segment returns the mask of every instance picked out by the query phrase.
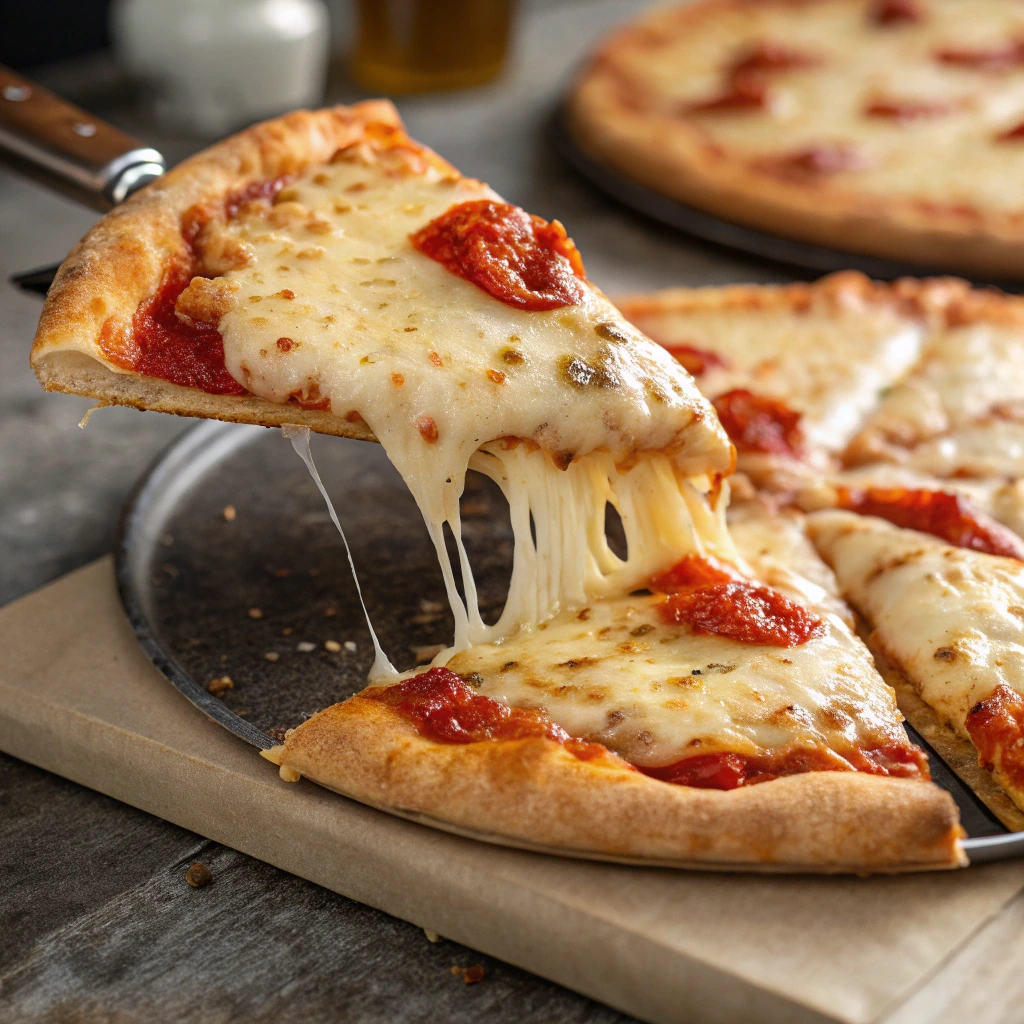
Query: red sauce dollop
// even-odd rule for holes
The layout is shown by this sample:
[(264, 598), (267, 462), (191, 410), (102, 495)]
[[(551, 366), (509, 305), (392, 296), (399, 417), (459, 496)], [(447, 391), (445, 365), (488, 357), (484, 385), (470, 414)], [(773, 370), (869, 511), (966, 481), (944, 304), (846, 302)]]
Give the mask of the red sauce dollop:
[(815, 56), (795, 49), (778, 42), (762, 40), (756, 43), (740, 53), (732, 64), (731, 73), (736, 75), (752, 71), (766, 72), (814, 67), (820, 64), (820, 60)]
[(996, 138), (997, 141), (1015, 142), (1024, 139), (1024, 120), (1014, 126), (1000, 133)]
[(757, 72), (744, 71), (731, 76), (725, 90), (719, 95), (685, 104), (683, 113), (730, 112), (762, 109), (768, 107), (769, 97), (767, 83), (763, 75)]
[(579, 303), (583, 297), (585, 272), (581, 256), (559, 221), (548, 222), (510, 204), (483, 199), (457, 204), (409, 237), (416, 249), (445, 266), (448, 270), (473, 283), (495, 298), (513, 307), (533, 311), (550, 310)]
[(179, 385), (197, 388), (211, 394), (226, 395), (241, 395), (247, 392), (228, 372), (225, 366), (223, 340), (218, 330), (210, 324), (182, 320), (175, 314), (175, 303), (193, 277), (190, 267), (178, 265), (169, 268), (158, 291), (139, 305), (133, 317), (130, 368), (145, 376), (159, 378)]
[(774, 589), (742, 577), (734, 568), (715, 558), (690, 553), (671, 568), (653, 575), (647, 583), (650, 590), (668, 595), (660, 608), (661, 619), (671, 624), (687, 624), (694, 633), (720, 636), (746, 643), (783, 647), (799, 646), (824, 634), (826, 624), (812, 612)]
[(1014, 787), (1024, 788), (1024, 696), (1004, 683), (1000, 683), (990, 696), (973, 706), (965, 719), (965, 727), (978, 750), (981, 764), (991, 770), (995, 765)]
[(941, 63), (966, 69), (990, 72), (1000, 72), (1024, 65), (1024, 41), (1018, 40), (1009, 42), (1003, 45), (986, 48), (967, 48), (951, 47), (937, 50), (934, 57)]
[(877, 25), (890, 25), (904, 23), (917, 23), (924, 20), (924, 12), (917, 0), (882, 0), (874, 6), (870, 19)]
[(952, 112), (954, 106), (948, 102), (917, 100), (877, 99), (865, 105), (864, 114), (869, 117), (896, 120), (902, 122), (944, 116)]
[(803, 436), (800, 427), (800, 414), (780, 401), (742, 389), (736, 389), (718, 396), (712, 401), (723, 427), (739, 451), (800, 456), (803, 444)]
[(501, 702), (475, 692), (459, 675), (444, 667), (435, 667), (395, 685), (369, 689), (360, 696), (385, 704), (413, 723), (421, 734), (436, 741), (462, 744), (488, 740), (514, 740), (532, 737), (544, 737), (557, 742), (581, 760), (591, 760), (608, 752), (604, 746), (575, 738), (540, 712), (530, 709), (513, 708)]
[(731, 364), (726, 358), (711, 351), (688, 344), (667, 344), (663, 343), (663, 347), (693, 376), (699, 376), (714, 368), (728, 369)]
[(961, 496), (947, 492), (901, 488), (855, 488), (839, 487), (837, 491), (837, 504), (842, 508), (862, 514), (882, 518), (902, 528), (912, 529), (933, 535), (954, 546), (1024, 561), (1024, 540)]
[(720, 752), (694, 755), (663, 767), (640, 767), (641, 773), (667, 782), (701, 788), (729, 790), (786, 776), (813, 771), (861, 771), (869, 774), (896, 777), (930, 779), (927, 757), (920, 748), (908, 743), (890, 745), (869, 749), (851, 747), (841, 755), (825, 747), (795, 748), (753, 757), (729, 752)]

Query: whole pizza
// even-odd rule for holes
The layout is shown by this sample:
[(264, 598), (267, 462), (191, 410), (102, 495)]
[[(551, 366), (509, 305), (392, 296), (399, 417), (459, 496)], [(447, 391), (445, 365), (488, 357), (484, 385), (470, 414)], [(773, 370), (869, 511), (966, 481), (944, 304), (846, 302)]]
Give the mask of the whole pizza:
[(1024, 173), (1024, 8), (1014, 0), (700, 0), (657, 10), (609, 37), (580, 75), (568, 104), (572, 135), (586, 152), (621, 173), (665, 195), (734, 222), (827, 247), (992, 278), (1020, 278), (1024, 246), (1024, 210), (1016, 184)]
[[(308, 430), (380, 442), (413, 494), (437, 551), (456, 625), (451, 642), (427, 667), (398, 674), (378, 643), (367, 689), (308, 718), (267, 754), (288, 782), (306, 777), (355, 800), (484, 839), (566, 853), (701, 867), (862, 872), (954, 867), (966, 862), (953, 798), (930, 780), (928, 757), (906, 734), (901, 706), (914, 697), (916, 720), (974, 764), (979, 794), (1010, 824), (1024, 803), (1024, 550), (1019, 488), (1024, 306), (951, 280), (880, 285), (850, 273), (813, 285), (667, 292), (612, 302), (588, 279), (583, 258), (561, 224), (528, 214), (409, 138), (390, 103), (370, 102), (267, 121), (191, 158), (104, 217), (69, 255), (46, 301), (31, 359), (43, 386), (142, 408), (284, 427), (310, 468)], [(515, 544), (509, 595), (497, 622), (484, 621), (462, 539), (459, 500), (469, 471), (491, 478), (507, 498)], [(627, 550), (616, 553), (605, 534), (608, 505), (622, 520)]]

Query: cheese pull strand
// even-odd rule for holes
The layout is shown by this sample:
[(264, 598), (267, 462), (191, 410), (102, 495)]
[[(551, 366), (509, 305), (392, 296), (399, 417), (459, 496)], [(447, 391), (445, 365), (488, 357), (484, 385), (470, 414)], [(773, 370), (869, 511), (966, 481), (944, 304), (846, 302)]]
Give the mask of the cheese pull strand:
[(326, 503), (330, 516), (343, 541), (353, 578), (375, 651), (375, 658), (369, 673), (369, 681), (377, 683), (392, 682), (399, 678), (399, 674), (381, 647), (366, 606), (358, 576), (349, 544), (332, 502), (322, 482), (312, 457), (309, 440), (309, 427), (285, 424), (282, 428), (283, 436), (291, 441), (292, 446), (306, 466), (315, 484)]

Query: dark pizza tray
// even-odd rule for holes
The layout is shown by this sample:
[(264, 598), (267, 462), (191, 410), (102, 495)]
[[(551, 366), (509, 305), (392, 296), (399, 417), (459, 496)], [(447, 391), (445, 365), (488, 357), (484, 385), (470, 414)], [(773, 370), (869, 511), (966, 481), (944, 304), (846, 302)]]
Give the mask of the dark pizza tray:
[[(679, 202), (635, 181), (585, 152), (575, 141), (569, 128), (564, 105), (554, 111), (549, 123), (549, 138), (556, 152), (586, 180), (607, 196), (636, 212), (689, 236), (774, 263), (780, 263), (817, 275), (844, 270), (859, 270), (875, 280), (890, 280), (904, 276), (925, 276), (951, 273), (963, 277), (962, 273), (940, 265), (922, 265), (863, 255), (786, 238), (729, 221)], [(973, 278), (973, 284), (994, 286), (1013, 294), (1024, 290), (1022, 281)]]
[[(130, 622), (149, 658), (182, 694), (216, 722), (250, 744), (265, 750), (314, 712), (363, 689), (374, 654), (341, 541), (304, 466), (279, 431), (209, 421), (190, 430), (167, 449), (140, 482), (124, 509), (116, 553), (118, 587)], [(313, 436), (311, 450), (347, 534), (372, 619), (384, 648), (400, 671), (416, 665), (414, 648), (449, 642), (453, 629), (440, 571), (422, 519), (409, 492), (378, 444)], [(471, 473), (462, 503), (464, 540), (476, 572), (485, 617), (492, 622), (501, 610), (510, 575), (512, 539), (505, 502), (495, 484)], [(913, 738), (928, 750), (934, 779), (953, 794), (969, 837), (965, 846), (973, 863), (1024, 855), (1024, 833), (1010, 834), (915, 733)], [(219, 698), (209, 692), (210, 682), (227, 675), (234, 685)]]

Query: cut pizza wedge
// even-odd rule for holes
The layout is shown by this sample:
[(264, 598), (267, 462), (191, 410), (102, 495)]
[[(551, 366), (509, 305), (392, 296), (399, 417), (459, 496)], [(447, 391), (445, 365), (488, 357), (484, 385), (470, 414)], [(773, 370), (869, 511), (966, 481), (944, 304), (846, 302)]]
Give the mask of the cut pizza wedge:
[(844, 457), (848, 466), (889, 461), (921, 473), (947, 478), (1024, 477), (1024, 361), (1024, 299), (968, 288), (958, 281), (938, 282), (924, 298), (933, 325), (918, 362), (901, 381), (889, 390), (852, 440)]
[(739, 548), (759, 577), (752, 580), (720, 561), (689, 558), (649, 582), (651, 590), (573, 608), (532, 629), (460, 652), (438, 667), (389, 687), (371, 688), (308, 719), (267, 755), (291, 780), (304, 776), (365, 802), (497, 841), (603, 856), (720, 868), (886, 871), (959, 864), (957, 816), (950, 796), (928, 782), (925, 755), (908, 741), (892, 692), (879, 675), (835, 595), (808, 576), (832, 582), (794, 518), (750, 516), (733, 527)]
[(712, 399), (721, 420), (738, 451), (738, 467), (757, 485), (779, 491), (791, 490), (838, 466), (838, 457), (879, 402), (879, 395), (899, 380), (917, 360), (926, 327), (919, 298), (907, 285), (896, 287), (875, 283), (855, 272), (843, 272), (810, 284), (684, 289), (617, 298), (617, 305), (630, 321), (669, 350), (694, 375), (703, 393)]
[(980, 760), (1015, 803), (1024, 809), (1024, 562), (945, 543), (931, 535), (895, 526), (877, 517), (842, 511), (822, 511), (810, 515), (807, 526), (813, 541), (836, 572), (842, 591), (872, 628), (871, 641), (908, 679), (923, 701), (962, 738), (974, 744)]

